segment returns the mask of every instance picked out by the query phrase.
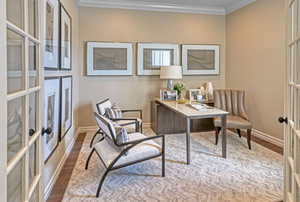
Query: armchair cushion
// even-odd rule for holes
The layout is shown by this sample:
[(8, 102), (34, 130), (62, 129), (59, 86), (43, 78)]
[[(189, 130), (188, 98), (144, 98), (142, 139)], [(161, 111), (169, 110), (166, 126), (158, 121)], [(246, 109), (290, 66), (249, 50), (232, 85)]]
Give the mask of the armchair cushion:
[[(123, 155), (115, 164), (114, 167), (118, 166), (133, 162), (139, 160), (152, 157), (160, 154), (161, 152), (161, 146), (156, 143), (152, 140), (148, 140), (137, 145), (128, 151), (127, 155)], [(105, 140), (94, 145), (94, 147), (106, 166), (108, 167), (112, 162), (120, 153), (120, 152), (116, 150)], [(146, 136), (140, 133), (133, 133), (129, 135), (129, 141), (132, 141), (146, 138)]]
[[(230, 115), (228, 116), (227, 117), (227, 128), (231, 128), (244, 129), (251, 129), (252, 127), (251, 123), (247, 120), (239, 116), (236, 116)], [(214, 123), (215, 127), (222, 127), (221, 120), (221, 118), (219, 117), (214, 119)]]

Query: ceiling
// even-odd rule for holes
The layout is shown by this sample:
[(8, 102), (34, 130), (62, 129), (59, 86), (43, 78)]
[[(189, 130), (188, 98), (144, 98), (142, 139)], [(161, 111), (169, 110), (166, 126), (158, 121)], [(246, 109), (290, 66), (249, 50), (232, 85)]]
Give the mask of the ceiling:
[(255, 0), (78, 0), (80, 6), (94, 7), (111, 8), (137, 9), (142, 10), (166, 11), (175, 12), (197, 13), (208, 14), (224, 15), (230, 13), (247, 5), (251, 3), (255, 2)]

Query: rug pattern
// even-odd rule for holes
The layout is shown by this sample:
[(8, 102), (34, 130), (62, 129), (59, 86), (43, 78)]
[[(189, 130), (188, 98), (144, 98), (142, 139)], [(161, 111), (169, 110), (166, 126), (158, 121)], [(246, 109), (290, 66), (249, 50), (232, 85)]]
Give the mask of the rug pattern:
[[(253, 142), (251, 152), (247, 147), (246, 138), (240, 138), (235, 134), (228, 132), (228, 155), (227, 159), (221, 158), (221, 140), (218, 146), (214, 145), (214, 133), (211, 132), (192, 134), (191, 149), (192, 162), (190, 166), (185, 164), (186, 155), (185, 150), (185, 134), (170, 135), (166, 136), (166, 177), (161, 178), (161, 159), (159, 158), (148, 161), (114, 171), (109, 174), (105, 181), (99, 198), (95, 197), (98, 184), (105, 169), (95, 154), (91, 160), (89, 170), (86, 171), (84, 168), (87, 157), (90, 152), (89, 143), (94, 133), (89, 133), (85, 139), (66, 191), (64, 195), (63, 201), (67, 202), (88, 201), (108, 201), (112, 202), (139, 201), (167, 201), (212, 202), (275, 202), (282, 199), (283, 181), (283, 159), (282, 155), (273, 152)], [(148, 129), (144, 132), (148, 135), (153, 135), (152, 130)]]

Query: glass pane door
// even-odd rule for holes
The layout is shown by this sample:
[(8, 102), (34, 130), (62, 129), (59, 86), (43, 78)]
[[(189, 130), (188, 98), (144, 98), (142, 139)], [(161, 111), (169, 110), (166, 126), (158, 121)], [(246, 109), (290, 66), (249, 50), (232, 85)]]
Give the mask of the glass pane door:
[(41, 45), (40, 32), (43, 0), (0, 0), (0, 52), (1, 58), (0, 63), (1, 67), (0, 78), (0, 107), (1, 111), (0, 128), (1, 139), (0, 144), (0, 175), (1, 179), (0, 186), (0, 201), (6, 202), (41, 201), (42, 197), (41, 182), (41, 139), (41, 105), (42, 101), (41, 88), (41, 59)]
[(287, 44), (288, 59), (287, 70), (287, 81), (286, 106), (285, 110), (287, 115), (288, 121), (287, 125), (285, 128), (285, 149), (284, 153), (285, 159), (285, 198), (284, 196), (286, 202), (300, 202), (300, 0), (286, 0), (287, 18), (287, 33), (288, 37)]

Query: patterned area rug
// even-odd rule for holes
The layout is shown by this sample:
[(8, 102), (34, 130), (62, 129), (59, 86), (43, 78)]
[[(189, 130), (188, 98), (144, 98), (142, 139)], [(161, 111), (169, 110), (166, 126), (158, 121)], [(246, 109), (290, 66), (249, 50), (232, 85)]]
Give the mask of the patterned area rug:
[[(228, 159), (221, 158), (221, 140), (218, 146), (214, 146), (214, 132), (192, 134), (192, 154), (191, 152), (192, 162), (190, 166), (185, 164), (186, 155), (185, 150), (185, 135), (170, 135), (166, 136), (166, 178), (160, 177), (161, 171), (161, 159), (159, 158), (148, 161), (117, 170), (110, 173), (104, 182), (99, 199), (95, 197), (98, 184), (104, 171), (104, 168), (95, 154), (91, 160), (89, 170), (84, 169), (85, 163), (90, 150), (89, 143), (94, 133), (88, 134), (84, 142), (77, 162), (63, 199), (63, 201), (107, 201), (111, 202), (126, 201), (169, 201), (226, 202), (275, 202), (282, 199), (283, 181), (283, 158), (281, 155), (271, 151), (253, 142), (251, 152), (247, 147), (246, 139), (237, 137), (239, 136), (228, 131)], [(144, 132), (148, 135), (153, 135), (152, 131), (149, 129)]]

